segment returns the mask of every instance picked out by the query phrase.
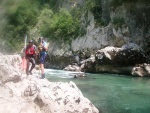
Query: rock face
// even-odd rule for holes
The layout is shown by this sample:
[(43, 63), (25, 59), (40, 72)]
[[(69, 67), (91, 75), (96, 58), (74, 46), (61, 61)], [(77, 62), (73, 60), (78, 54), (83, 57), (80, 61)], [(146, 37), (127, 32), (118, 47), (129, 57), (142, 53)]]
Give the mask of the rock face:
[(70, 56), (48, 56), (46, 59), (45, 67), (55, 69), (62, 69), (66, 66), (74, 62), (75, 60), (72, 55)]
[(124, 45), (120, 48), (111, 47), (107, 47), (98, 51), (97, 52), (95, 56), (96, 56), (95, 64), (96, 72), (105, 72), (120, 73), (131, 74), (132, 67), (133, 67), (137, 64), (147, 63), (148, 62), (148, 58), (147, 56), (136, 44), (130, 43), (131, 44)]
[[(91, 57), (87, 59), (83, 60), (82, 59), (79, 63), (80, 70), (86, 72), (102, 72), (113, 73), (124, 74), (142, 76), (149, 76), (149, 67), (147, 66), (142, 66), (145, 68), (139, 67), (135, 67), (137, 63), (143, 65), (143, 63), (148, 63), (148, 57), (139, 46), (133, 43), (129, 43), (124, 45), (120, 48), (114, 47), (113, 46), (109, 46), (99, 50), (94, 54), (96, 55), (91, 55)], [(65, 68), (69, 70), (70, 71), (75, 71), (74, 67), (73, 70), (69, 66)], [(75, 66), (70, 66), (73, 67)]]
[[(63, 58), (65, 55), (65, 53), (71, 52), (70, 56), (73, 56), (73, 52), (82, 51), (83, 49), (87, 49), (87, 48), (91, 50), (95, 49), (96, 50), (102, 49), (108, 46), (112, 46), (115, 47), (120, 48), (125, 44), (131, 43), (135, 43), (147, 53), (150, 55), (150, 31), (149, 27), (150, 21), (149, 10), (150, 12), (149, 2), (141, 1), (137, 0), (132, 2), (126, 1), (115, 2), (115, 0), (100, 0), (99, 2), (101, 7), (102, 6), (100, 11), (99, 12), (101, 16), (99, 20), (109, 23), (105, 26), (98, 26), (96, 22), (96, 18), (93, 13), (92, 11), (84, 11), (82, 15), (81, 16), (81, 21), (86, 30), (86, 32), (84, 36), (80, 36), (73, 40), (72, 41), (70, 45), (62, 43), (57, 44), (53, 44), (51, 45), (49, 50), (49, 54), (53, 56), (53, 59), (49, 59), (49, 67), (55, 68), (57, 64), (53, 63), (58, 61), (57, 56), (55, 60), (56, 52), (56, 51), (60, 51), (61, 55), (59, 61), (63, 63), (58, 65), (62, 68), (61, 69), (70, 64), (67, 64), (68, 61), (64, 62)], [(67, 0), (61, 2), (60, 6), (69, 10), (73, 7), (78, 6), (82, 7), (86, 4), (86, 0), (74, 0), (70, 2)], [(133, 54), (137, 54), (139, 53), (135, 53), (132, 50)], [(66, 57), (67, 60), (70, 57)], [(127, 65), (129, 64), (125, 64), (125, 66)], [(55, 51), (51, 51), (54, 50), (55, 48)], [(62, 61), (61, 59), (62, 56)]]
[(58, 69), (62, 69), (66, 66), (70, 64), (70, 63), (74, 61), (74, 60), (73, 56), (72, 51), (69, 50), (69, 48), (70, 48), (68, 44), (64, 44), (63, 42), (52, 42), (54, 43), (50, 43), (49, 46), (48, 55), (46, 59), (46, 64), (44, 65), (48, 68)]
[(73, 82), (65, 83), (60, 82), (54, 83), (50, 82), (46, 79), (39, 79), (38, 71), (34, 71), (34, 74), (27, 77), (26, 75), (22, 74), (21, 73), (19, 64), (20, 66), (21, 57), (18, 55), (11, 56), (6, 56), (0, 55), (1, 60), (0, 63), (2, 68), (0, 68), (0, 98), (0, 113), (99, 113), (98, 109), (86, 98), (82, 95), (82, 93)]
[(145, 63), (148, 62), (148, 56), (140, 49), (138, 45), (131, 43), (129, 44), (124, 45), (120, 48), (111, 47), (107, 47), (98, 51), (97, 50), (96, 57), (96, 63), (100, 65), (105, 65), (122, 66), (126, 67), (129, 66), (135, 66), (135, 64)]
[(18, 55), (14, 55), (13, 57), (10, 55), (5, 55), (7, 56), (0, 55), (0, 60), (1, 58), (0, 65), (0, 76), (1, 82), (5, 83), (6, 82), (13, 81), (11, 82), (16, 82), (20, 80), (21, 76), (21, 61), (22, 61), (20, 56)]
[(145, 64), (140, 64), (135, 66), (132, 70), (132, 75), (144, 77), (142, 76), (150, 76), (150, 64), (143, 63)]

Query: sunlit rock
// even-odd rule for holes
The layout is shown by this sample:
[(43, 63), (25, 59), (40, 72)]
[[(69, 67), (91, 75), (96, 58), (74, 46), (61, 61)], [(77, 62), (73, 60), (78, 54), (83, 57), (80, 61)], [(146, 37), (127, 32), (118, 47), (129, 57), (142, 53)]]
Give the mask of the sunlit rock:
[[(82, 95), (82, 93), (75, 84), (75, 83), (71, 82), (67, 83), (59, 82), (53, 82), (55, 83), (50, 82), (46, 79), (40, 79), (40, 75), (36, 74), (39, 72), (33, 72), (33, 75), (25, 76), (27, 75), (21, 74), (20, 64), (21, 62), (21, 57), (18, 55), (14, 55), (8, 56), (0, 55), (0, 56), (3, 60), (0, 61), (1, 65), (0, 72), (0, 113), (72, 113), (99, 113), (98, 109), (86, 98)], [(35, 71), (37, 70), (32, 70)]]
[(142, 76), (150, 76), (150, 64), (143, 63), (145, 64), (140, 64), (135, 66), (132, 70), (132, 75), (144, 77)]
[(81, 70), (81, 68), (77, 65), (71, 64), (73, 65), (68, 65), (68, 66), (64, 68), (64, 70), (69, 71), (80, 72)]
[(3, 56), (5, 55), (0, 55), (0, 60), (1, 58), (0, 65), (0, 81), (5, 83), (6, 82), (12, 81), (15, 82), (19, 81), (21, 77), (21, 61), (22, 61), (20, 56), (18, 55), (9, 55)]
[[(148, 61), (148, 57), (141, 48), (137, 45), (133, 43), (123, 45), (121, 48), (111, 47), (113, 46), (106, 47), (97, 51), (95, 55), (95, 68), (92, 69), (95, 69), (95, 72), (105, 72), (112, 73), (127, 74), (131, 74), (132, 68), (137, 64), (147, 63)], [(88, 68), (87, 71), (89, 70)], [(84, 67), (86, 67), (85, 65)]]
[(147, 56), (138, 45), (131, 43), (132, 44), (127, 44), (122, 46), (122, 48), (109, 47), (103, 48), (105, 49), (98, 50), (95, 56), (96, 56), (96, 64), (101, 65), (105, 64), (105, 65), (122, 66), (126, 67), (127, 66), (134, 66), (135, 64), (144, 63), (148, 62), (148, 58)]
[(91, 57), (87, 59), (80, 62), (82, 71), (85, 72), (95, 72), (95, 56), (93, 55), (91, 55)]

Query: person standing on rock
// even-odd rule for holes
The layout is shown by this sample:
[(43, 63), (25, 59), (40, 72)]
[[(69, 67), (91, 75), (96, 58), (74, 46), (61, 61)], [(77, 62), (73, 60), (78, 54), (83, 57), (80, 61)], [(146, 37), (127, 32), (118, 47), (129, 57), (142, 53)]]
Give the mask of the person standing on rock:
[(45, 77), (44, 65), (46, 56), (47, 56), (48, 45), (46, 41), (45, 41), (43, 37), (40, 37), (39, 40), (40, 44), (38, 48), (39, 52), (39, 65), (41, 69), (41, 79), (44, 79)]
[[(31, 74), (32, 76), (32, 71), (36, 64), (35, 61), (36, 52), (36, 48), (35, 45), (34, 45), (32, 40), (30, 40), (25, 50), (26, 60), (27, 60), (26, 73), (27, 75)], [(30, 63), (30, 61), (32, 65), (30, 69), (29, 71)]]

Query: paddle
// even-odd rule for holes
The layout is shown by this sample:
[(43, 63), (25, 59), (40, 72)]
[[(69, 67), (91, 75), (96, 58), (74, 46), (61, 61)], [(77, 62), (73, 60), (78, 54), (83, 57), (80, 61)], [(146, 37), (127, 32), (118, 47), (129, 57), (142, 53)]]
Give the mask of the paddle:
[(24, 48), (24, 52), (23, 50), (24, 54), (22, 60), (22, 70), (25, 71), (26, 69), (26, 63), (25, 52), (27, 44), (27, 35), (25, 36), (24, 45), (25, 43)]

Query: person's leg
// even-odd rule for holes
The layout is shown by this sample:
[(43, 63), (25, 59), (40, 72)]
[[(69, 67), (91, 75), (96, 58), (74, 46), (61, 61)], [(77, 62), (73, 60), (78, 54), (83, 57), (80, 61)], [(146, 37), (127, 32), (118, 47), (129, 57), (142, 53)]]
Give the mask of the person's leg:
[(46, 56), (46, 54), (42, 54), (40, 58), (40, 63), (41, 73), (41, 77), (42, 79), (45, 78), (45, 77), (44, 64)]
[(41, 72), (41, 74), (44, 74), (44, 64), (40, 64)]
[(26, 58), (26, 64), (27, 62), (26, 67), (26, 74), (29, 75), (29, 58)]
[(32, 65), (29, 71), (29, 72), (32, 76), (32, 71), (35, 66), (36, 65), (35, 60), (34, 58), (30, 58), (30, 63), (31, 61)]

